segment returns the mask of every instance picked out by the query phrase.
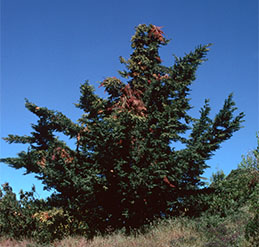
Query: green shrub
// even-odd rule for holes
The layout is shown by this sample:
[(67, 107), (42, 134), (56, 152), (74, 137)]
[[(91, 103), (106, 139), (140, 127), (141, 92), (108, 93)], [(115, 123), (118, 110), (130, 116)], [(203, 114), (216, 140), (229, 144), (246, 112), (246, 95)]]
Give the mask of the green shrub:
[(226, 224), (221, 224), (216, 227), (212, 227), (208, 229), (208, 232), (210, 236), (210, 240), (203, 246), (206, 247), (232, 247), (237, 246), (241, 233), (241, 231), (236, 231), (238, 230), (233, 231), (229, 230), (225, 225)]
[(37, 241), (49, 242), (71, 236), (80, 234), (81, 235), (89, 235), (88, 227), (87, 223), (83, 221), (77, 220), (67, 211), (62, 208), (55, 208), (55, 207), (48, 210), (40, 211), (34, 214), (33, 217), (37, 221), (39, 234), (37, 236)]
[(36, 200), (34, 197), (35, 188), (33, 187), (31, 192), (26, 192), (20, 191), (20, 200), (17, 200), (16, 195), (12, 190), (8, 183), (5, 183), (0, 190), (0, 237), (4, 236), (12, 238), (29, 238), (33, 237), (35, 233), (35, 229), (37, 228), (37, 223), (32, 216), (35, 212), (44, 206), (44, 202), (41, 200)]
[(252, 247), (257, 245), (259, 241), (259, 207), (258, 203), (259, 193), (259, 131), (257, 134), (257, 148), (248, 153), (245, 157), (244, 155), (242, 161), (239, 165), (239, 168), (242, 169), (249, 170), (248, 182), (248, 186), (251, 192), (249, 195), (249, 199), (247, 203), (249, 206), (249, 210), (251, 214), (251, 216), (248, 223), (247, 222), (246, 231), (246, 235), (245, 233), (246, 239), (251, 243)]
[[(252, 246), (259, 242), (259, 210), (258, 201), (259, 191), (259, 187), (258, 180), (254, 191), (251, 195), (250, 204), (250, 211), (252, 215), (246, 227), (246, 235), (245, 233), (246, 238), (252, 245)], [(257, 175), (257, 180), (258, 178), (258, 173)]]
[(256, 170), (251, 168), (239, 168), (235, 170), (232, 170), (230, 174), (224, 178), (213, 181), (210, 187), (214, 192), (208, 196), (207, 200), (208, 204), (208, 209), (206, 213), (212, 215), (218, 215), (222, 217), (225, 217), (229, 215), (234, 214), (245, 206), (252, 204), (252, 198), (259, 194), (256, 191), (256, 182), (258, 175)]

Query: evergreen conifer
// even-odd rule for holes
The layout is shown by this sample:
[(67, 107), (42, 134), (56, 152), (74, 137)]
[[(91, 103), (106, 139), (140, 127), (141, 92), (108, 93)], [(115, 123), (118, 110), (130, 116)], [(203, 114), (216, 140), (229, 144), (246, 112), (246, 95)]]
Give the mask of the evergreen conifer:
[[(109, 226), (113, 228), (136, 228), (157, 217), (166, 216), (178, 213), (181, 208), (192, 213), (193, 202), (187, 201), (200, 191), (204, 183), (200, 177), (208, 166), (206, 162), (220, 146), (222, 142), (230, 138), (235, 131), (239, 130), (244, 113), (234, 115), (236, 108), (231, 95), (225, 100), (224, 105), (214, 119), (209, 118), (210, 108), (207, 99), (198, 119), (191, 117), (188, 112), (191, 108), (189, 94), (191, 85), (195, 79), (195, 73), (199, 65), (204, 61), (210, 45), (199, 46), (193, 51), (181, 58), (175, 57), (175, 64), (171, 67), (163, 66), (159, 53), (159, 48), (169, 43), (160, 27), (153, 25), (138, 25), (131, 41), (132, 53), (129, 59), (119, 58), (126, 69), (119, 72), (125, 82), (116, 77), (108, 77), (100, 84), (108, 94), (108, 98), (102, 98), (95, 94), (93, 86), (87, 81), (81, 86), (81, 98), (76, 106), (85, 112), (76, 124), (61, 113), (47, 109), (26, 101), (26, 108), (39, 117), (38, 123), (32, 126), (33, 130), (30, 136), (9, 135), (5, 140), (10, 143), (28, 143), (30, 147), (27, 151), (19, 153), (18, 157), (1, 159), (1, 161), (16, 169), (25, 168), (27, 173), (36, 173), (47, 189), (55, 189), (55, 193), (48, 199), (50, 204), (68, 209), (77, 217), (83, 217), (91, 227), (103, 231)], [(75, 140), (77, 146), (74, 150), (56, 136), (57, 131)], [(178, 151), (173, 144), (182, 143), (185, 147)]]

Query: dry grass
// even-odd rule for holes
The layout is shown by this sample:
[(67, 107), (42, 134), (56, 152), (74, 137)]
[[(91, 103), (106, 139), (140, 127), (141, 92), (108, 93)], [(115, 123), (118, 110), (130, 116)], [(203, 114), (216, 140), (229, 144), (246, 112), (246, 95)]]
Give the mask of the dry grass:
[[(20, 242), (8, 239), (0, 240), (0, 247), (72, 247), (191, 247), (202, 247), (207, 246), (209, 239), (205, 236), (204, 232), (197, 229), (197, 223), (189, 219), (183, 218), (179, 218), (173, 219), (167, 221), (163, 221), (157, 224), (150, 225), (151, 230), (144, 234), (138, 234), (135, 236), (126, 236), (119, 232), (111, 234), (105, 237), (101, 236), (97, 236), (93, 239), (89, 240), (83, 237), (69, 237), (46, 246), (47, 245), (36, 244), (29, 240), (24, 240)], [(242, 241), (239, 246), (242, 247), (246, 247), (250, 246), (246, 241)], [(228, 222), (228, 224), (232, 224), (232, 222)]]
[(185, 247), (185, 246), (200, 247), (202, 246), (201, 236), (196, 232), (188, 227), (185, 227), (180, 224), (179, 225), (179, 221), (174, 221), (168, 222), (168, 225), (164, 223), (154, 227), (149, 233), (145, 234), (140, 234), (136, 236), (125, 236), (119, 233), (104, 237), (96, 237), (92, 240), (88, 241), (83, 238), (67, 238), (60, 242), (58, 246), (63, 247), (70, 247), (74, 246), (83, 247), (83, 246), (90, 247), (176, 247), (180, 246)]
[[(202, 247), (202, 240), (200, 234), (194, 230), (191, 226), (187, 226), (183, 220), (177, 220), (164, 221), (159, 224), (151, 226), (152, 230), (145, 234), (138, 234), (135, 236), (126, 236), (120, 233), (114, 233), (106, 237), (98, 236), (91, 240), (87, 240), (86, 238), (82, 237), (69, 237), (64, 239), (60, 241), (55, 242), (47, 247), (181, 247), (189, 246), (196, 247)], [(26, 240), (19, 242), (12, 240), (5, 239), (5, 240), (0, 241), (0, 246), (7, 247), (39, 247), (44, 245), (37, 244), (33, 244), (33, 241)]]
[(10, 239), (2, 239), (0, 242), (0, 247), (26, 247), (33, 246), (33, 241), (27, 240), (18, 241)]

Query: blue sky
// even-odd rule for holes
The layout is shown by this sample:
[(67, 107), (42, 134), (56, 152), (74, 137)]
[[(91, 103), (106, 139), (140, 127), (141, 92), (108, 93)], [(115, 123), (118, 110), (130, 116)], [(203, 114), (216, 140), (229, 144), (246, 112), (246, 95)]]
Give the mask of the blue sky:
[[(10, 134), (29, 135), (31, 131), (31, 123), (35, 123), (37, 118), (24, 107), (24, 97), (38, 105), (62, 112), (75, 121), (79, 118), (82, 112), (72, 104), (77, 103), (80, 96), (79, 87), (87, 79), (95, 86), (107, 76), (118, 76), (117, 71), (124, 68), (119, 62), (119, 55), (128, 58), (131, 52), (130, 39), (134, 32), (134, 27), (142, 23), (162, 26), (167, 38), (173, 39), (169, 45), (161, 50), (160, 54), (164, 64), (169, 66), (173, 64), (173, 55), (182, 56), (201, 44), (214, 43), (208, 55), (208, 61), (199, 68), (196, 80), (192, 86), (191, 102), (194, 107), (192, 114), (196, 116), (205, 99), (209, 97), (212, 110), (211, 117), (222, 107), (225, 98), (232, 92), (239, 111), (243, 111), (246, 115), (242, 130), (235, 133), (231, 139), (225, 142), (208, 163), (211, 167), (205, 171), (204, 177), (210, 177), (211, 173), (221, 169), (227, 174), (236, 167), (241, 160), (241, 156), (256, 147), (256, 133), (259, 129), (258, 122), (258, 0), (219, 0), (215, 1), (197, 0), (165, 0), (161, 1), (143, 0), (120, 1), (116, 0), (105, 1), (71, 0), (1, 0), (1, 138)], [(0, 183), (9, 182), (16, 193), (21, 189), (29, 190), (34, 183), (40, 197), (44, 197), (49, 194), (42, 191), (42, 184), (31, 175), (23, 176), (24, 170), (16, 170), (0, 163)], [(26, 146), (18, 144), (10, 145), (1, 140), (0, 157), (13, 157), (20, 151), (25, 150)], [(98, 94), (103, 93), (97, 89)]]

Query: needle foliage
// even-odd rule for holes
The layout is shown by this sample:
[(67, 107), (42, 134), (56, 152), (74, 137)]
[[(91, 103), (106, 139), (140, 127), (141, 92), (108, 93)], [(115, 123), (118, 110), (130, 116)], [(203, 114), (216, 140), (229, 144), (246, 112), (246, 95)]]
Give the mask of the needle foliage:
[[(26, 101), (26, 108), (39, 118), (38, 122), (32, 126), (33, 130), (30, 136), (9, 135), (5, 140), (10, 143), (29, 143), (29, 149), (18, 154), (18, 157), (1, 159), (15, 169), (25, 168), (27, 173), (35, 173), (47, 190), (52, 189), (56, 191), (49, 199), (49, 203), (57, 207), (63, 207), (72, 212), (74, 216), (85, 220), (91, 229), (105, 230), (108, 226), (115, 229), (126, 227), (127, 229), (136, 228), (156, 218), (178, 214), (181, 210), (191, 215), (197, 211), (198, 199), (204, 185), (201, 176), (207, 167), (206, 161), (220, 148), (220, 144), (230, 138), (240, 127), (244, 113), (235, 114), (236, 108), (231, 94), (225, 101), (221, 109), (214, 118), (210, 117), (210, 107), (207, 99), (201, 110), (199, 118), (190, 117), (190, 87), (195, 79), (195, 74), (200, 64), (204, 61), (210, 45), (199, 46), (181, 58), (176, 57), (172, 67), (163, 66), (158, 50), (169, 43), (160, 27), (142, 24), (136, 27), (136, 31), (131, 40), (132, 53), (128, 59), (120, 58), (121, 63), (125, 65), (125, 70), (119, 72), (122, 79), (110, 76), (100, 83), (109, 96), (104, 98), (97, 95), (88, 81), (81, 85), (81, 96), (76, 106), (84, 112), (76, 124), (60, 112), (50, 110)], [(75, 140), (76, 148), (72, 148), (58, 138), (57, 133), (61, 133)], [(176, 149), (175, 143), (182, 143), (183, 149)]]

